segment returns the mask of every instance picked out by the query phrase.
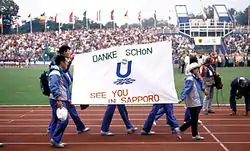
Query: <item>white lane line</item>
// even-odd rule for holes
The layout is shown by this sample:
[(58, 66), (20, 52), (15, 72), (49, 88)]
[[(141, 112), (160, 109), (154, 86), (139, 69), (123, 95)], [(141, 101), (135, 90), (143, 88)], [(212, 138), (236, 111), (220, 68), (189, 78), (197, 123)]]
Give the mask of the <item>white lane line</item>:
[[(250, 121), (250, 118), (241, 118), (237, 119), (223, 118), (201, 118), (202, 121)], [(48, 118), (46, 119), (16, 119), (10, 118), (6, 118), (4, 119), (0, 119), (0, 121), (7, 122), (11, 120), (12, 119), (16, 121), (25, 121), (25, 122), (29, 121), (33, 122), (32, 121), (36, 122), (34, 121), (48, 121), (52, 120)], [(95, 118), (89, 119), (91, 118), (84, 118), (83, 116), (79, 117), (84, 121), (99, 121), (102, 120), (100, 121), (104, 120), (100, 118)], [(145, 119), (136, 119), (130, 118), (131, 121), (145, 121)], [(120, 121), (123, 119), (119, 118), (114, 118), (116, 119), (112, 119), (112, 121)], [(177, 120), (182, 121), (183, 121), (183, 118), (177, 118)], [(157, 121), (166, 121), (166, 119), (160, 119)]]
[(217, 141), (220, 145), (225, 151), (229, 151), (229, 150), (216, 136), (206, 127), (203, 123), (201, 124), (204, 129), (216, 140), (216, 143)]
[[(103, 116), (105, 112), (104, 110), (103, 113), (99, 114), (93, 113), (80, 113), (80, 114), (78, 113), (79, 116)], [(25, 113), (25, 116), (51, 116), (51, 113), (47, 113), (35, 114), (37, 113), (29, 114), (30, 113), (32, 112), (30, 112), (28, 113)], [(2, 114), (0, 114), (0, 117), (13, 116), (17, 116), (21, 114), (17, 113), (7, 113), (9, 114), (4, 113)], [(130, 113), (129, 116), (148, 116), (148, 113)], [(229, 114), (224, 113), (226, 114), (214, 114), (209, 117), (213, 116), (211, 117), (216, 116), (214, 117), (219, 116), (226, 116)], [(184, 116), (184, 113), (176, 113), (178, 114), (173, 114), (176, 116)], [(120, 116), (120, 114), (118, 113), (113, 114), (116, 116)], [(250, 120), (250, 117), (249, 118)]]
[[(171, 144), (176, 145), (187, 144), (185, 145), (192, 144), (217, 144), (217, 142), (69, 142), (65, 144), (68, 145), (164, 145)], [(43, 142), (4, 142), (5, 145), (48, 145), (51, 143)], [(224, 142), (227, 144), (250, 144), (250, 142)]]
[[(30, 109), (8, 109), (0, 108), (0, 112), (24, 112)], [(80, 112), (95, 112), (106, 111), (106, 109), (105, 108), (101, 109), (91, 109), (81, 110), (77, 108), (76, 110)], [(149, 112), (151, 108), (145, 108), (139, 109), (141, 108), (133, 109), (129, 108), (126, 110), (133, 112), (131, 111), (138, 112)], [(35, 111), (47, 112), (51, 112), (51, 109), (39, 109), (31, 108)], [(230, 111), (230, 109), (228, 108), (223, 108), (219, 109), (214, 109), (215, 111), (220, 112), (226, 111)], [(174, 108), (174, 110), (180, 112), (186, 110), (183, 108)], [(243, 110), (243, 107), (242, 109), (240, 108), (239, 110)]]
[[(14, 132), (16, 133), (0, 133), (0, 136), (38, 136), (49, 135), (48, 133), (44, 132), (22, 133), (18, 133)], [(250, 133), (250, 132), (215, 132), (212, 134), (223, 135), (249, 135)], [(172, 132), (157, 132), (156, 135), (173, 135)], [(85, 134), (92, 135), (100, 135), (100, 133), (96, 132), (89, 132)], [(76, 131), (75, 133), (71, 132), (67, 132), (63, 134), (66, 135), (77, 135)], [(115, 135), (128, 135), (127, 133), (117, 132), (119, 133), (115, 133)], [(199, 134), (207, 135), (211, 135), (207, 132), (199, 132)], [(190, 132), (187, 132), (183, 134), (187, 135), (189, 135), (192, 133)], [(142, 135), (139, 133), (135, 133), (132, 135)]]
[(11, 123), (15, 120), (11, 120), (7, 123)]
[[(0, 107), (6, 108), (7, 107), (31, 107), (29, 108), (34, 107), (50, 107), (50, 105), (0, 105)], [(126, 106), (133, 108), (142, 107), (152, 107), (152, 105), (135, 105), (127, 104)], [(90, 107), (105, 107), (108, 105), (90, 105)], [(230, 104), (219, 104), (220, 107), (230, 107)], [(184, 105), (182, 104), (176, 104), (173, 106), (178, 107), (184, 107)], [(217, 104), (212, 104), (213, 107), (218, 108), (219, 108)], [(245, 104), (237, 104), (237, 106), (245, 106)], [(80, 105), (75, 105), (78, 106)]]
[[(0, 127), (5, 128), (3, 127), (12, 128), (22, 128), (22, 127), (26, 128), (30, 128), (34, 127), (41, 128), (49, 126), (45, 124), (46, 125), (39, 124), (35, 125), (37, 124), (31, 125), (21, 125), (23, 124), (14, 125), (16, 124), (12, 125), (14, 124), (9, 125), (5, 124), (7, 125), (0, 125)], [(214, 127), (250, 127), (250, 124), (234, 125), (236, 124), (214, 124), (216, 125), (210, 124), (212, 125), (208, 124), (205, 126)], [(99, 127), (102, 125), (98, 124), (84, 124), (90, 127)], [(112, 127), (122, 127), (126, 126), (121, 124), (118, 124), (114, 125), (109, 125)], [(157, 128), (158, 127), (169, 127), (169, 125), (159, 124), (157, 126), (153, 126)], [(135, 125), (133, 126), (139, 127), (143, 127), (143, 125), (141, 125), (137, 124), (139, 125)], [(71, 124), (69, 125), (67, 126), (69, 127), (74, 127), (76, 126)], [(14, 120), (9, 121), (11, 122), (7, 122), (10, 123), (14, 121)]]

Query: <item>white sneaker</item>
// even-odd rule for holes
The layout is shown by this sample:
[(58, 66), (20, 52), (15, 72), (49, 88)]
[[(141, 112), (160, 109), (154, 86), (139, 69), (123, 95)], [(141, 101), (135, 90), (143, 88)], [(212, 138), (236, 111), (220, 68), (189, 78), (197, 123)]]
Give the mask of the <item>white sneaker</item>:
[(196, 136), (191, 138), (194, 140), (204, 140), (205, 138), (198, 135)]
[(141, 135), (155, 135), (155, 132), (153, 131), (145, 132), (147, 131), (142, 130), (141, 133)]
[(199, 124), (202, 124), (202, 121), (200, 120), (199, 119), (197, 123)]
[(59, 143), (55, 142), (52, 138), (50, 141), (52, 147), (59, 148), (64, 148), (64, 146), (65, 144), (61, 142)]
[(132, 128), (128, 129), (127, 132), (129, 134), (131, 134), (137, 131), (139, 129), (135, 127)]
[(80, 131), (77, 131), (78, 134), (80, 134), (84, 132), (87, 132), (91, 130), (90, 128), (86, 128)]
[(102, 131), (100, 132), (101, 136), (114, 136), (114, 133), (110, 132), (111, 131), (107, 132)]
[(0, 143), (0, 147), (4, 147), (4, 144), (2, 143)]
[(155, 120), (153, 123), (154, 127), (155, 126), (157, 125)]
[(180, 129), (179, 128), (175, 128), (175, 130), (174, 130), (176, 135), (178, 139), (182, 139)]

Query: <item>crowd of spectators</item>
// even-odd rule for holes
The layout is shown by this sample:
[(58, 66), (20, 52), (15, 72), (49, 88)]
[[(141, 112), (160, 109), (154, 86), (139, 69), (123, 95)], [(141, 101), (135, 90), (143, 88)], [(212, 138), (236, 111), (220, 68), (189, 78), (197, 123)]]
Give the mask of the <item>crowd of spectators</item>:
[[(190, 39), (183, 37), (179, 35), (168, 35), (162, 34), (167, 27), (157, 27), (155, 28), (146, 28), (142, 29), (138, 28), (127, 28), (105, 29), (86, 29), (78, 30), (60, 31), (62, 32), (57, 31), (34, 33), (6, 35), (2, 35), (0, 39), (0, 66), (3, 66), (4, 62), (11, 62), (14, 66), (22, 64), (27, 64), (31, 62), (44, 61), (44, 60), (49, 61), (52, 59), (59, 46), (65, 44), (70, 45), (72, 53), (84, 53), (94, 51), (111, 47), (115, 46), (150, 43), (161, 41), (170, 40), (172, 41), (174, 58), (178, 58), (180, 63), (183, 57), (185, 52), (191, 53), (194, 47), (194, 45)], [(249, 49), (250, 38), (250, 34), (238, 34), (229, 36), (224, 40), (228, 50), (232, 50), (230, 54), (225, 56), (220, 56), (218, 60), (229, 60), (224, 63), (220, 63), (224, 66), (226, 66), (232, 62), (233, 66), (237, 66), (242, 65), (242, 62), (246, 62), (247, 55), (245, 50)], [(198, 57), (207, 55), (197, 54)]]

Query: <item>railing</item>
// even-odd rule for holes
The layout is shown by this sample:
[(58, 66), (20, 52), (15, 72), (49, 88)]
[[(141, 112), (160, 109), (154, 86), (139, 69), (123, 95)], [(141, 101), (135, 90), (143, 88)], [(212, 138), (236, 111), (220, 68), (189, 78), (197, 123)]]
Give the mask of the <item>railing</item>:
[(197, 29), (197, 28), (200, 29), (226, 29), (231, 30), (235, 28), (234, 25), (235, 24), (224, 22), (190, 22), (186, 23), (180, 23), (179, 26), (180, 29), (188, 30)]

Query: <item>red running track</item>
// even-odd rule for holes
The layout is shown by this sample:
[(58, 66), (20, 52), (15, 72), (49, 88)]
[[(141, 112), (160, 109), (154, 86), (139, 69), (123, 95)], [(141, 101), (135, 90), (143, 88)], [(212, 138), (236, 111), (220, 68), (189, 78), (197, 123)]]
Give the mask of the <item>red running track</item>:
[[(170, 128), (165, 123), (165, 116), (157, 122), (157, 126), (153, 126), (153, 130), (158, 134), (151, 136), (141, 136), (140, 131), (151, 108), (152, 107), (128, 107), (129, 117), (133, 124), (139, 128), (138, 132), (130, 135), (126, 134), (126, 129), (118, 112), (116, 111), (111, 124), (111, 131), (115, 133), (115, 136), (108, 137), (100, 136), (100, 127), (106, 107), (101, 106), (99, 107), (90, 107), (86, 110), (82, 111), (77, 108), (79, 115), (86, 126), (91, 128), (91, 132), (80, 134), (76, 134), (74, 124), (71, 119), (62, 140), (68, 145), (60, 150), (75, 151), (99, 151), (97, 150), (108, 151), (116, 150), (123, 151), (136, 151), (140, 150), (147, 151), (158, 150), (181, 151), (185, 150), (190, 151), (248, 151), (250, 147), (250, 116), (246, 116), (240, 115), (235, 117), (229, 116), (230, 110), (228, 107), (215, 107), (216, 114), (204, 115), (201, 114), (200, 119), (204, 122), (199, 127), (200, 136), (201, 135), (205, 137), (205, 141), (195, 141), (191, 140), (190, 130), (182, 134), (182, 140), (178, 140), (175, 135), (170, 133)], [(50, 147), (49, 140), (49, 135), (45, 132), (51, 116), (51, 111), (49, 107), (0, 107), (0, 142), (4, 142), (5, 144), (4, 148), (0, 148), (0, 150), (9, 151), (45, 151), (56, 150)], [(175, 107), (175, 114), (180, 125), (183, 121), (184, 107)], [(240, 107), (239, 109), (242, 115), (244, 112), (244, 108)]]

